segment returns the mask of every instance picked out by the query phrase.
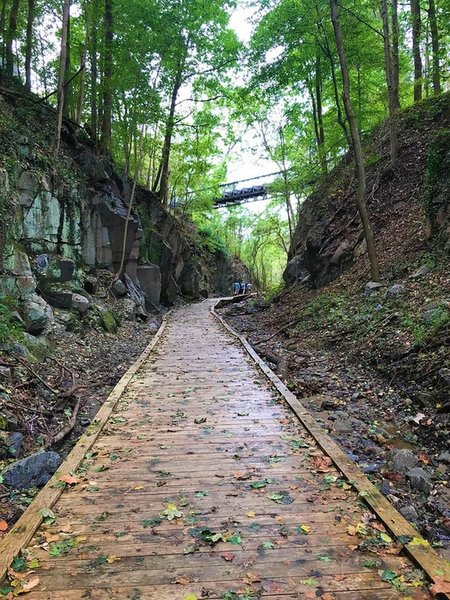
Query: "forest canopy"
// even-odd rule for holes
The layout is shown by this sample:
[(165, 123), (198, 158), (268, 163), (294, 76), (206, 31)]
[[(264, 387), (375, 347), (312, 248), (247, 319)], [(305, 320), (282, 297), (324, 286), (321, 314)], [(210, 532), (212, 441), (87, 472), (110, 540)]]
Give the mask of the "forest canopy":
[[(400, 4), (395, 0), (261, 0), (243, 4), (225, 0), (0, 0), (0, 69), (2, 86), (19, 83), (56, 108), (58, 116), (54, 139), (58, 148), (62, 119), (68, 119), (84, 129), (100, 152), (109, 153), (119, 166), (153, 192), (176, 217), (191, 216), (207, 236), (220, 239), (227, 252), (241, 257), (264, 288), (273, 287), (279, 281), (303, 199), (351, 148), (356, 156), (358, 181), (358, 207), (365, 232), (373, 277), (377, 276), (376, 256), (370, 256), (371, 229), (365, 205), (364, 159), (360, 151), (363, 140), (382, 120), (389, 119), (391, 158), (394, 169), (398, 155), (397, 124), (399, 109), (449, 88), (450, 4), (445, 0), (413, 0)], [(228, 180), (230, 160), (236, 160), (244, 142), (250, 139), (255, 162), (268, 160), (278, 174), (269, 188), (269, 201), (257, 211), (242, 207), (214, 210), (213, 203), (222, 193), (220, 186)], [(251, 14), (251, 39), (243, 39), (230, 23), (231, 16)], [(250, 164), (246, 175), (252, 176)]]

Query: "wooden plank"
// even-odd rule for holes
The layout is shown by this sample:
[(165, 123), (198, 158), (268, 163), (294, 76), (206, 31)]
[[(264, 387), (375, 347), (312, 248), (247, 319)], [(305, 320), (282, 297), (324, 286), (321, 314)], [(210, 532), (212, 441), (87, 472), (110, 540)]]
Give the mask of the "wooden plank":
[(168, 315), (166, 314), (158, 331), (150, 343), (141, 355), (125, 373), (114, 388), (100, 408), (88, 429), (80, 438), (58, 470), (50, 480), (42, 489), (9, 532), (0, 542), (0, 581), (3, 580), (12, 561), (30, 541), (43, 520), (40, 510), (44, 508), (52, 508), (62, 494), (63, 488), (55, 486), (61, 476), (70, 474), (79, 467), (86, 453), (90, 450), (102, 431), (130, 381), (139, 369), (145, 362), (159, 341), (165, 329)]
[(239, 340), (250, 356), (283, 397), (307, 430), (326, 454), (331, 458), (336, 466), (358, 491), (361, 497), (380, 519), (392, 534), (397, 537), (404, 536), (410, 537), (412, 541), (404, 545), (404, 549), (408, 554), (423, 570), (432, 582), (437, 582), (443, 577), (450, 582), (450, 563), (441, 558), (425, 539), (420, 536), (417, 531), (391, 504), (347, 456), (306, 410), (296, 397), (273, 371), (268, 367), (246, 339), (233, 329), (212, 307), (211, 312), (222, 324), (227, 331)]

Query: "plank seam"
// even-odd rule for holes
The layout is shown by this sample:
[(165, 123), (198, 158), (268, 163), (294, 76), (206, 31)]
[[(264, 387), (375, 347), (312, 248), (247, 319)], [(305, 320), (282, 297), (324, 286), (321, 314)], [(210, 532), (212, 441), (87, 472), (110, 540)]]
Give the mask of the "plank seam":
[(92, 447), (100, 435), (128, 385), (134, 376), (150, 355), (162, 336), (167, 324), (167, 318), (172, 311), (169, 311), (163, 318), (162, 322), (157, 332), (151, 341), (138, 358), (128, 369), (110, 393), (96, 414), (91, 424), (79, 439), (57, 471), (30, 504), (12, 528), (0, 542), (0, 582), (4, 580), (11, 562), (29, 543), (42, 523), (43, 518), (40, 512), (43, 508), (52, 509), (60, 498), (65, 488), (57, 485), (61, 476), (68, 475), (79, 467), (87, 453)]
[[(441, 558), (429, 544), (395, 508), (345, 454), (337, 443), (324, 431), (296, 397), (275, 373), (271, 370), (257, 353), (245, 337), (232, 328), (215, 310), (220, 301), (210, 309), (212, 314), (230, 334), (237, 338), (248, 354), (285, 400), (305, 428), (315, 440), (320, 448), (331, 458), (335, 465), (339, 469), (358, 492), (365, 502), (395, 537), (405, 536), (414, 538), (415, 544), (407, 543), (402, 546), (409, 557), (421, 568), (433, 583), (438, 583), (440, 578), (450, 581), (450, 563)], [(442, 594), (440, 597), (450, 599), (448, 594)]]

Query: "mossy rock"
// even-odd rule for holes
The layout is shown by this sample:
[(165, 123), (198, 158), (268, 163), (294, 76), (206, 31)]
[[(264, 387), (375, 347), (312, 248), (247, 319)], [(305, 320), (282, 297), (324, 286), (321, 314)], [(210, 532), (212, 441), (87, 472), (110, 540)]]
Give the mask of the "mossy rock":
[(102, 329), (108, 333), (115, 333), (121, 324), (120, 318), (112, 311), (98, 305), (93, 305), (92, 308), (97, 318), (96, 320), (98, 324)]

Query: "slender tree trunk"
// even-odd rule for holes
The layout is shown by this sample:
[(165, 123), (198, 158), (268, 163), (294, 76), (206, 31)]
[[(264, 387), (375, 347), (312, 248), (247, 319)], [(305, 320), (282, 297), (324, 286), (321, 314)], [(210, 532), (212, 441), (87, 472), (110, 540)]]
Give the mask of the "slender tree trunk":
[(0, 36), (2, 43), (1, 48), (1, 52), (2, 64), (4, 67), (5, 53), (5, 28), (6, 12), (7, 4), (8, 0), (2, 0), (0, 15)]
[(392, 88), (393, 96), (397, 109), (400, 109), (399, 86), (399, 33), (398, 10), (398, 0), (392, 0), (392, 12), (391, 16), (392, 32)]
[(71, 61), (71, 30), (70, 9), (70, 5), (72, 0), (69, 0), (69, 17), (67, 25), (67, 33), (66, 56), (64, 78), (64, 98), (63, 113), (65, 117), (70, 117), (71, 99), (72, 93), (70, 84), (68, 83), (70, 79)]
[(9, 18), (9, 25), (6, 34), (6, 72), (8, 76), (12, 77), (14, 74), (14, 55), (13, 46), (14, 40), (16, 36), (18, 15), (20, 4), (20, 0), (13, 0), (12, 3)]
[(105, 29), (104, 52), (103, 94), (103, 108), (101, 134), (101, 146), (104, 151), (108, 150), (110, 146), (112, 130), (112, 86), (113, 64), (113, 0), (105, 0), (104, 25)]
[(86, 59), (87, 51), (86, 44), (83, 44), (81, 50), (80, 61), (79, 90), (77, 102), (75, 121), (80, 126), (82, 118), (84, 103), (85, 91), (86, 69)]
[[(92, 0), (91, 23), (87, 24), (89, 50), (90, 72), (90, 125), (92, 138), (97, 146), (98, 140), (98, 55), (98, 46), (97, 23), (99, 15), (98, 4), (99, 0)], [(88, 4), (87, 10), (89, 10), (89, 6)]]
[(318, 138), (318, 149), (321, 168), (323, 174), (327, 174), (327, 164), (325, 148), (325, 136), (323, 118), (322, 88), (322, 68), (320, 55), (317, 53), (316, 60), (315, 87), (317, 108)]
[(68, 27), (70, 15), (70, 0), (64, 0), (63, 4), (62, 25), (60, 60), (60, 64), (58, 84), (58, 97), (57, 120), (57, 124), (55, 150), (55, 154), (59, 153), (61, 131), (63, 119), (64, 98), (65, 90), (64, 84), (65, 82), (65, 78), (67, 54), (68, 32)]
[(27, 20), (26, 39), (25, 62), (25, 74), (26, 82), (25, 84), (28, 90), (31, 90), (31, 63), (32, 59), (33, 39), (33, 29), (35, 14), (35, 0), (28, 0), (28, 9)]
[(414, 73), (414, 101), (416, 102), (422, 100), (422, 79), (423, 75), (422, 70), (422, 62), (420, 50), (421, 25), (420, 4), (420, 0), (410, 0), (412, 31), (412, 45), (413, 51)]
[(176, 75), (172, 91), (170, 108), (167, 122), (162, 152), (161, 167), (161, 174), (159, 191), (159, 195), (163, 204), (167, 209), (168, 203), (168, 191), (169, 169), (171, 145), (175, 122), (175, 112), (178, 93), (181, 86), (183, 66), (181, 64)]
[(357, 205), (364, 231), (370, 264), (371, 276), (374, 281), (379, 281), (380, 277), (378, 260), (376, 253), (373, 233), (365, 199), (366, 191), (366, 179), (364, 161), (361, 141), (352, 105), (350, 93), (350, 81), (342, 31), (340, 24), (337, 0), (330, 0), (331, 10), (331, 14), (341, 69), (343, 85), (343, 100), (348, 122), (349, 123), (354, 154), (357, 175), (358, 185), (356, 196)]
[(380, 9), (383, 27), (385, 64), (385, 74), (388, 92), (389, 112), (390, 144), (390, 152), (392, 168), (396, 167), (398, 155), (398, 133), (397, 129), (398, 113), (398, 104), (395, 92), (395, 78), (393, 66), (393, 60), (391, 52), (389, 20), (387, 0), (381, 0)]
[(432, 51), (432, 77), (434, 94), (437, 95), (441, 93), (441, 84), (440, 61), (440, 43), (438, 27), (436, 13), (435, 0), (429, 0), (428, 14), (430, 27)]
[(326, 37), (326, 32), (324, 32), (325, 38), (324, 43), (325, 41), (326, 54), (329, 60), (332, 78), (333, 88), (334, 97), (337, 111), (337, 120), (343, 131), (349, 149), (351, 145), (351, 141), (347, 125), (342, 112), (341, 103), (339, 95), (338, 83), (336, 73), (336, 68), (333, 54), (331, 51), (328, 41)]

